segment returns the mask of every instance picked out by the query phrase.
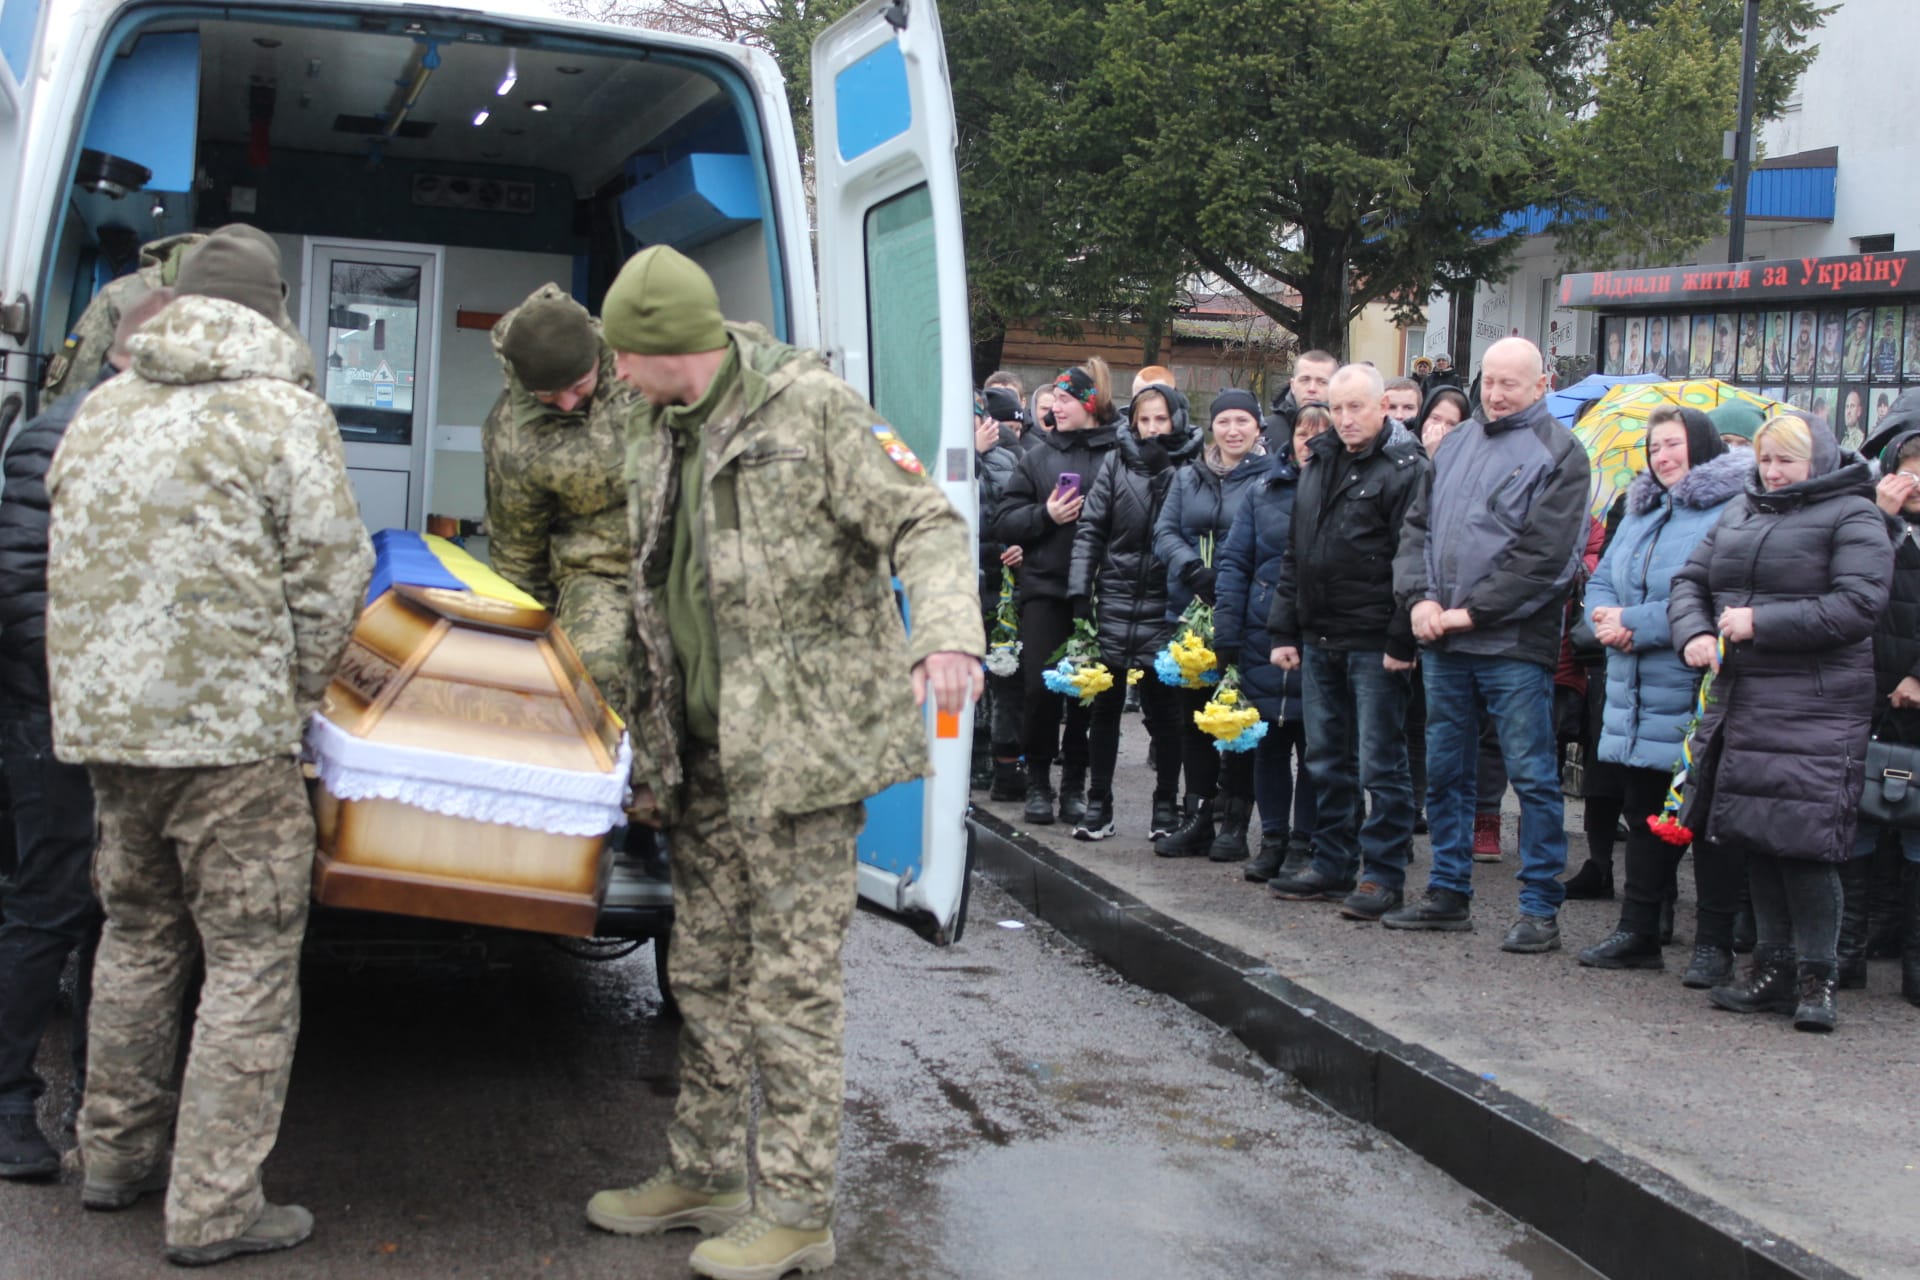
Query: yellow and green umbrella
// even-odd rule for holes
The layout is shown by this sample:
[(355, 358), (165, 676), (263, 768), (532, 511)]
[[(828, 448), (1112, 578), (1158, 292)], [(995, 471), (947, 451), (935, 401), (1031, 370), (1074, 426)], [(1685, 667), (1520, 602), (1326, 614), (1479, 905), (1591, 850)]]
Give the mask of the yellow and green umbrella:
[(1668, 405), (1692, 407), (1707, 413), (1729, 402), (1746, 403), (1765, 415), (1787, 409), (1788, 405), (1714, 379), (1700, 379), (1642, 384), (1623, 383), (1610, 388), (1571, 430), (1588, 452), (1593, 478), (1592, 513), (1599, 519), (1645, 466), (1644, 443), (1647, 420), (1656, 408)]

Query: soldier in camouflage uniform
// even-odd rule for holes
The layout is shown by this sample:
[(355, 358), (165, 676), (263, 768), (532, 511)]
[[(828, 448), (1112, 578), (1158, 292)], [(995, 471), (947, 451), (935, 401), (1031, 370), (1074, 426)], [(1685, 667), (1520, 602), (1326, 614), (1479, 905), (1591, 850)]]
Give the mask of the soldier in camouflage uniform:
[[(212, 236), (239, 236), (261, 245), (271, 252), (277, 269), (280, 261), (278, 248), (270, 237), (249, 225), (232, 223), (209, 234), (187, 233), (163, 238), (141, 246), (136, 271), (103, 285), (48, 366), (40, 403), (47, 406), (66, 393), (88, 384), (96, 376), (108, 354), (123, 310), (135, 299), (156, 288), (173, 286), (181, 263), (187, 252)], [(300, 334), (284, 310), (284, 296), (274, 322), (297, 340)], [(302, 340), (300, 357), (307, 376), (313, 374), (311, 356)]]
[[(781, 344), (759, 326), (725, 324), (707, 274), (673, 249), (654, 246), (629, 261), (606, 298), (602, 323), (620, 375), (647, 398), (628, 435), (627, 471), (633, 546), (635, 820), (664, 825), (673, 841), (672, 987), (684, 1020), (669, 1165), (640, 1186), (595, 1195), (588, 1219), (605, 1229), (640, 1235), (684, 1226), (726, 1233), (695, 1248), (692, 1269), (711, 1277), (771, 1276), (832, 1263), (831, 1215), (843, 1092), (841, 951), (856, 897), (855, 845), (866, 797), (929, 770), (924, 723), (914, 704), (931, 692), (942, 711), (958, 712), (981, 690), (984, 637), (967, 524), (874, 409), (811, 354)], [(758, 1073), (757, 1204), (747, 1194), (749, 1098)], [(902, 581), (914, 624), (909, 639), (889, 583)]]
[[(298, 1023), (297, 964), (307, 913), (316, 832), (296, 757), (306, 720), (320, 703), (365, 594), (374, 558), (352, 494), (333, 415), (299, 376), (307, 354), (273, 324), (284, 289), (271, 254), (242, 238), (214, 238), (189, 253), (176, 278), (178, 298), (131, 340), (132, 369), (92, 393), (69, 428), (47, 479), (52, 504), (47, 638), (54, 746), (60, 760), (88, 765), (96, 796), (100, 837), (94, 876), (107, 919), (95, 970), (90, 1071), (79, 1125), (86, 1207), (118, 1209), (165, 1185), (167, 1256), (190, 1265), (296, 1245), (312, 1232), (309, 1212), (264, 1201), (259, 1169), (277, 1137)], [(193, 1040), (178, 1098), (170, 1092), (181, 1005), (197, 950), (206, 965)], [(176, 1125), (170, 1183), (164, 1154), (170, 1124)]]
[(608, 703), (625, 716), (629, 632), (626, 492), (622, 474), (626, 424), (641, 401), (614, 376), (612, 355), (601, 340), (599, 324), (555, 284), (546, 284), (494, 325), (491, 341), (506, 371), (506, 386), (483, 425), (490, 558), (495, 569), (554, 613)]

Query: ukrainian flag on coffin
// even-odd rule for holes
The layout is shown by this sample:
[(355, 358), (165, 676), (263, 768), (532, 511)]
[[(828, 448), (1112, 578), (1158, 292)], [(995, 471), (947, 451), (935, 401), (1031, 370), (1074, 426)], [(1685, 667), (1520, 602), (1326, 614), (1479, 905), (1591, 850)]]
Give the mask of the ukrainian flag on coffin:
[(396, 585), (470, 592), (485, 598), (527, 609), (542, 609), (540, 603), (457, 545), (444, 538), (400, 529), (385, 529), (372, 536), (377, 561), (364, 603), (370, 604)]

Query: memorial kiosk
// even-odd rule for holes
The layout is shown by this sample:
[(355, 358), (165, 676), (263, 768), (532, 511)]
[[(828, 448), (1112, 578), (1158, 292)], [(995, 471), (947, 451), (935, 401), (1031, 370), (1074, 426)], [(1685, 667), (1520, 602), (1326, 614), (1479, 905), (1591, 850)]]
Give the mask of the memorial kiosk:
[(325, 905), (580, 937), (591, 936), (606, 892), (611, 855), (605, 835), (621, 821), (632, 758), (622, 723), (597, 692), (571, 645), (545, 609), (448, 541), (401, 530), (375, 534), (377, 565), (366, 605), (306, 740), (320, 844), (314, 872), (314, 899)]
[(1572, 274), (1562, 277), (1558, 292), (1560, 306), (1600, 311), (1597, 371), (1608, 374), (1659, 373), (1673, 379), (1713, 377), (1820, 414), (1836, 427), (1844, 447), (1858, 448), (1903, 391), (1920, 387), (1920, 252), (1888, 252), (1844, 256)]

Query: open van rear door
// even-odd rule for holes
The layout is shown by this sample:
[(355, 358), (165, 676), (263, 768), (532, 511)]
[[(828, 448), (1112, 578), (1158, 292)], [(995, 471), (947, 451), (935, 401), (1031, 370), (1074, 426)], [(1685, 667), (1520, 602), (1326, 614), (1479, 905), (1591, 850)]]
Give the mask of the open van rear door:
[[(955, 150), (956, 130), (941, 31), (933, 0), (868, 0), (821, 33), (812, 53), (817, 228), (823, 337), (841, 375), (870, 399), (978, 532), (976, 492), (973, 480), (971, 354)], [(859, 845), (861, 895), (876, 905), (909, 918), (940, 944), (957, 940), (964, 925), (970, 847), (967, 827), (972, 712), (941, 725), (929, 708), (927, 720), (933, 777), (892, 788), (868, 801), (868, 825)]]
[(32, 73), (36, 41), (46, 0), (0, 0), (0, 440), (4, 440), (23, 421), (40, 369), (26, 353), (30, 307), (25, 285), (31, 274), (28, 264), (12, 262), (12, 232), (23, 198), (22, 173), (34, 79)]

